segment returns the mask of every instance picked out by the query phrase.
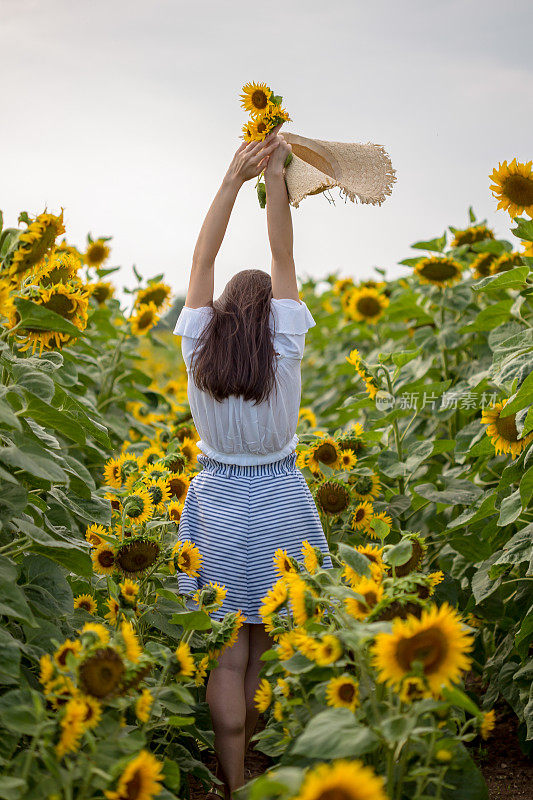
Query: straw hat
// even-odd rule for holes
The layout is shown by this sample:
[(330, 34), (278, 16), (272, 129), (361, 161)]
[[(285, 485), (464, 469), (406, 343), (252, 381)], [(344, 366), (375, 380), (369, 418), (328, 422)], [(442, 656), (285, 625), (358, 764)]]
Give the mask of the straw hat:
[(309, 138), (285, 131), (279, 133), (292, 148), (293, 159), (285, 171), (285, 176), (290, 202), (295, 208), (306, 196), (320, 193), (334, 187), (339, 187), (343, 195), (353, 201), (380, 205), (392, 191), (392, 185), (396, 179), (389, 155), (381, 145), (370, 143), (363, 144), (357, 143), (332, 142)]

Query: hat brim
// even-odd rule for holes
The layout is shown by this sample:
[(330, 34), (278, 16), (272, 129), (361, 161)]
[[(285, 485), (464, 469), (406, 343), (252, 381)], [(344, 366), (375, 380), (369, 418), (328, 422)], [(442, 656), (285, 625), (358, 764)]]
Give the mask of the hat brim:
[(381, 205), (392, 192), (392, 186), (396, 179), (389, 155), (381, 145), (370, 143), (363, 144), (359, 143), (333, 142), (305, 137), (286, 131), (279, 133), (292, 148), (293, 158), (286, 170), (285, 175), (290, 202), (295, 208), (307, 196), (320, 193), (337, 186), (344, 196), (355, 202)]

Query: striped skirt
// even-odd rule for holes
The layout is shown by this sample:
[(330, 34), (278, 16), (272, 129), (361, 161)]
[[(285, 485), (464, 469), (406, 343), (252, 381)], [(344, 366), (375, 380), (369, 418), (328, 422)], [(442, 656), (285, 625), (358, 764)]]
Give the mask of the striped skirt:
[[(262, 598), (279, 578), (273, 563), (274, 552), (280, 548), (299, 561), (303, 561), (301, 550), (304, 539), (324, 553), (323, 568), (331, 568), (332, 564), (327, 543), (313, 497), (301, 472), (296, 466), (296, 452), (280, 460), (269, 464), (246, 466), (220, 463), (204, 455), (197, 457), (203, 468), (191, 481), (180, 520), (178, 539), (191, 541), (200, 551), (203, 560), (197, 578), (178, 573), (180, 594), (193, 593), (211, 581), (226, 586), (227, 593), (221, 608), (210, 614), (215, 619), (221, 619), (226, 613), (241, 610), (248, 623), (259, 623), (263, 621), (259, 613)], [(187, 598), (188, 608), (195, 608), (194, 600)]]

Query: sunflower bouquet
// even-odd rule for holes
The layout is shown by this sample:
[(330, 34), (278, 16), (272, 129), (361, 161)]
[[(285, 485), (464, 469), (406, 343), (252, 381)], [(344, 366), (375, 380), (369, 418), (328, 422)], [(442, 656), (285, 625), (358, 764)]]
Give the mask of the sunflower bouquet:
[[(291, 120), (288, 113), (282, 106), (283, 96), (275, 94), (273, 90), (264, 83), (251, 82), (244, 85), (241, 97), (241, 103), (245, 110), (249, 112), (249, 121), (242, 126), (243, 139), (247, 142), (254, 141), (263, 141), (270, 132), (277, 126)], [(266, 192), (265, 185), (261, 178), (262, 172), (256, 184), (259, 203), (262, 209), (266, 204)], [(289, 165), (292, 159), (292, 152), (286, 157), (285, 168)]]

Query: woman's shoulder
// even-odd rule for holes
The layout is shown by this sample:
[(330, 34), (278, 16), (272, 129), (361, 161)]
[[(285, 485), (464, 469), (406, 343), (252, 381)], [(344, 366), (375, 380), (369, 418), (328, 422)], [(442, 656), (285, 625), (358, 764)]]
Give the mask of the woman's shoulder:
[(316, 325), (315, 321), (305, 302), (296, 300), (289, 298), (272, 298), (271, 303), (271, 310), (273, 326), (275, 334), (280, 333), (291, 335), (300, 335), (304, 334), (312, 327)]
[(176, 324), (173, 331), (174, 334), (191, 338), (198, 338), (205, 326), (209, 321), (213, 313), (213, 308), (209, 306), (195, 308), (186, 306), (183, 306), (178, 317)]

